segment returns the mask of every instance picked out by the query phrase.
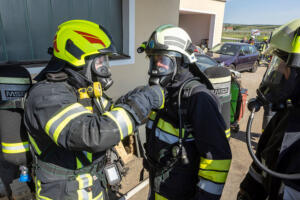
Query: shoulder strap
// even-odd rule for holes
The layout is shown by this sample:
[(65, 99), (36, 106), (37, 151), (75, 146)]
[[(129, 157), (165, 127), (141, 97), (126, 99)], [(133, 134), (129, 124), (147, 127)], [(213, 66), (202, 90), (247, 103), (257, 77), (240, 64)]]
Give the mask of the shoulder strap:
[(191, 96), (192, 95), (195, 88), (202, 85), (199, 81), (195, 80), (193, 81), (192, 81), (185, 86), (183, 90), (183, 98), (187, 98)]

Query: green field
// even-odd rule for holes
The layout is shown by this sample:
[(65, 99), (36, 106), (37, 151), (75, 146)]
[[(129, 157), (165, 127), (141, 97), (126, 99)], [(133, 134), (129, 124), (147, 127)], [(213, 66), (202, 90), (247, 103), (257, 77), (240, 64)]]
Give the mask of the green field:
[[(251, 31), (252, 29), (256, 29), (260, 30), (261, 34), (258, 36), (256, 36), (256, 41), (262, 41), (264, 37), (269, 37), (274, 29), (280, 26), (276, 25), (250, 25), (230, 24), (224, 24), (224, 28), (222, 34), (222, 42), (233, 41), (238, 41), (246, 37), (249, 39), (251, 35)], [(227, 27), (232, 27), (232, 30), (228, 30), (224, 29)], [(233, 39), (224, 39), (226, 38), (235, 38)]]

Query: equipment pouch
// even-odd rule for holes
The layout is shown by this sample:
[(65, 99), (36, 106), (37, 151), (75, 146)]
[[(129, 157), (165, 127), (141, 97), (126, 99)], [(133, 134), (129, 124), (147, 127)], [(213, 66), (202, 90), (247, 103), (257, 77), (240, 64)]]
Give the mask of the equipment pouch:
[(112, 186), (120, 184), (121, 181), (121, 177), (117, 166), (115, 166), (117, 165), (113, 163), (111, 164), (110, 164), (104, 167), (104, 171), (108, 184)]

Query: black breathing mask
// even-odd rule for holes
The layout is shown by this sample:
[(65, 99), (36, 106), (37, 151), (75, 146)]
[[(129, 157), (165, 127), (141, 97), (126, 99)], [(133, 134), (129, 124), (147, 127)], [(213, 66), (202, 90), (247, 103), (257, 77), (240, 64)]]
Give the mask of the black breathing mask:
[(88, 64), (90, 64), (91, 72), (91, 78), (93, 82), (100, 82), (104, 91), (108, 89), (113, 83), (113, 81), (111, 77), (111, 73), (108, 56), (106, 55), (100, 55), (96, 57)]
[(258, 97), (263, 104), (267, 104), (271, 103), (274, 107), (278, 107), (280, 104), (284, 104), (288, 99), (293, 97), (295, 89), (298, 84), (298, 74), (296, 69), (288, 67), (284, 61), (279, 57), (275, 55), (272, 60), (266, 72), (258, 90), (257, 91)]
[(177, 62), (178, 58), (182, 58), (180, 54), (175, 52), (169, 52), (167, 53), (153, 54), (149, 55), (149, 59), (150, 63), (148, 74), (150, 75), (149, 80), (149, 85), (160, 85), (161, 87), (165, 87), (172, 83), (177, 72), (178, 67), (177, 66)]

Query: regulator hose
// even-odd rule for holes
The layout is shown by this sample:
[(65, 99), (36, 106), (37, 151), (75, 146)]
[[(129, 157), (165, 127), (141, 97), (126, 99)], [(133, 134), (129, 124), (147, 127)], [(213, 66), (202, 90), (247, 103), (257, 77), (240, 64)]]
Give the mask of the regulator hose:
[(256, 112), (256, 108), (252, 108), (251, 113), (248, 120), (247, 127), (247, 135), (246, 133), (247, 139), (247, 147), (250, 154), (254, 162), (259, 168), (272, 176), (276, 177), (276, 178), (292, 180), (299, 180), (300, 178), (300, 173), (293, 174), (289, 174), (279, 173), (275, 171), (271, 170), (261, 163), (256, 156), (251, 147), (251, 130), (252, 124), (254, 117), (254, 113)]

